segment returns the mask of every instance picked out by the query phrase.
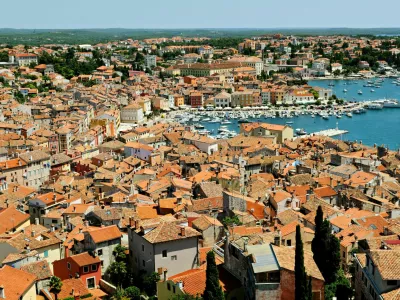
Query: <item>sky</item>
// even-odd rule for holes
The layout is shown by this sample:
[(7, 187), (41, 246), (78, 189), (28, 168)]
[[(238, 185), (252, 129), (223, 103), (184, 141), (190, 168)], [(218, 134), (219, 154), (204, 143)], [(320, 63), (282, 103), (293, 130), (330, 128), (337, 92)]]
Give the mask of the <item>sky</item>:
[[(400, 20), (398, 16), (400, 9), (400, 0), (304, 0), (200, 0), (196, 1), (184, 0), (72, 0), (65, 1), (45, 0), (18, 0), (17, 2), (11, 1), (3, 1), (1, 8), (0, 28), (55, 29), (98, 28), (322, 28), (342, 27), (359, 28), (392, 27), (400, 27)], [(16, 5), (25, 9), (16, 10)]]

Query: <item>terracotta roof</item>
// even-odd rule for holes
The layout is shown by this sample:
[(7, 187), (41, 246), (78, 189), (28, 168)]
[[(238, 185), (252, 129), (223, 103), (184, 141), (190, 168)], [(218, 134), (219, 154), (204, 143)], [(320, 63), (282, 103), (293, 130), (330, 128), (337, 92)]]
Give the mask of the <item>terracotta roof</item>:
[(24, 213), (12, 207), (11, 207), (1, 210), (0, 211), (0, 219), (2, 220), (0, 223), (0, 234), (2, 234), (13, 229), (18, 227), (24, 223), (24, 222), (28, 221), (30, 217), (29, 214)]
[[(189, 227), (182, 227), (173, 223), (167, 222), (161, 222), (158, 226), (143, 236), (145, 239), (151, 243), (159, 243), (188, 238), (202, 236), (199, 232)], [(182, 230), (184, 230), (184, 235), (182, 235)]]
[(53, 274), (50, 268), (49, 264), (46, 260), (42, 260), (42, 261), (35, 262), (23, 265), (21, 268), (21, 270), (29, 273), (36, 276), (39, 280), (47, 279), (54, 275)]
[(217, 220), (217, 219), (210, 217), (206, 215), (203, 215), (193, 221), (192, 225), (196, 228), (202, 231), (206, 230), (207, 229), (212, 226), (214, 226), (223, 227), (223, 226), (220, 221)]
[(96, 257), (91, 256), (89, 253), (86, 252), (79, 254), (68, 257), (75, 262), (80, 267), (88, 265), (93, 264), (99, 263), (100, 261), (99, 257), (96, 256)]
[(111, 226), (103, 227), (93, 230), (89, 231), (89, 235), (90, 235), (95, 243), (99, 243), (116, 239), (121, 238), (122, 234), (119, 230), (117, 226), (113, 225)]
[(0, 286), (2, 286), (6, 294), (7, 300), (19, 300), (24, 294), (35, 282), (37, 278), (36, 276), (27, 272), (13, 268), (5, 264), (0, 270)]
[(383, 280), (398, 280), (400, 277), (400, 250), (371, 250), (369, 254), (371, 258), (373, 263), (378, 269), (381, 276)]
[[(295, 248), (273, 246), (273, 250), (278, 261), (280, 267), (294, 272), (295, 262)], [(314, 278), (324, 281), (324, 279), (314, 260), (311, 252), (304, 251), (304, 264), (306, 273)]]

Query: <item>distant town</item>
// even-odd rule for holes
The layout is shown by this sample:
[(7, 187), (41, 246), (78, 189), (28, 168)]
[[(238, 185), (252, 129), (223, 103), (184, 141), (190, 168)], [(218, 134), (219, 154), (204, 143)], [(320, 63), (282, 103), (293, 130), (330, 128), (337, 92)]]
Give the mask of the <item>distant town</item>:
[[(358, 102), (344, 99), (335, 94), (333, 88), (340, 79), (346, 84), (362, 79), (371, 94), (386, 80), (400, 87), (400, 39), (396, 37), (329, 35), (293, 35), (273, 33), (259, 36), (239, 37), (158, 37), (146, 39), (130, 38), (95, 44), (19, 44), (0, 43), (0, 299), (13, 300), (145, 299), (176, 300), (268, 299), (301, 300), (333, 299), (399, 300), (400, 294), (400, 151), (380, 144), (366, 145), (360, 139), (351, 141), (338, 138), (348, 131), (338, 127), (310, 132), (292, 126), (292, 118), (305, 115), (311, 118), (351, 118), (368, 110), (400, 107), (399, 100), (386, 99)], [(280, 118), (288, 120), (281, 125), (274, 121)]]

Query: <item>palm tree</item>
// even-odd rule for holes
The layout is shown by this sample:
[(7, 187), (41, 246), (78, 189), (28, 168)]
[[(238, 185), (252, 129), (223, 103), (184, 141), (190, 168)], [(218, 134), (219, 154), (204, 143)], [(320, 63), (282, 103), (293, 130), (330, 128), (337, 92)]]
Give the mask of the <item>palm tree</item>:
[(55, 298), (56, 300), (58, 299), (58, 295), (61, 291), (63, 284), (60, 278), (55, 276), (52, 276), (50, 280), (50, 284), (51, 292), (53, 292), (55, 294)]

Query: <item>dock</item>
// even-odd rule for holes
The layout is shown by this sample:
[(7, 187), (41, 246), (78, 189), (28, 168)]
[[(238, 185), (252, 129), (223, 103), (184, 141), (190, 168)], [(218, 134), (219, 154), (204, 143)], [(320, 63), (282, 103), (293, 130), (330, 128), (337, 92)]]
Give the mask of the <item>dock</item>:
[(313, 136), (323, 136), (332, 137), (348, 133), (350, 131), (345, 130), (341, 130), (337, 128), (333, 128), (335, 129), (329, 129), (311, 133), (306, 135), (297, 136), (296, 138), (305, 138)]

